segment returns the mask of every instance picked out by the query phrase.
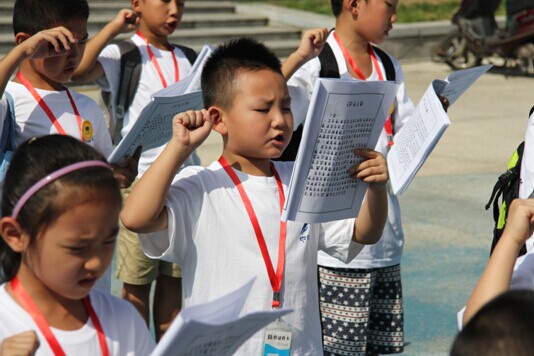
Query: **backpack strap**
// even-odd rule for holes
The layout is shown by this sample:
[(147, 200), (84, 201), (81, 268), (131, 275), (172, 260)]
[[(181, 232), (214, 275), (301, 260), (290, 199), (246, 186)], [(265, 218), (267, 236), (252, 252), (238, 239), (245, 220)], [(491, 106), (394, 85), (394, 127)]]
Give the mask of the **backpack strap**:
[(176, 44), (172, 44), (172, 46), (177, 48), (181, 50), (184, 54), (190, 63), (192, 66), (196, 60), (198, 55), (197, 55), (196, 51), (189, 47), (184, 46)]
[(375, 46), (372, 46), (374, 51), (378, 56), (380, 58), (385, 70), (386, 78), (389, 81), (396, 81), (396, 74), (394, 66), (390, 56), (385, 52), (379, 48)]
[[(118, 43), (121, 59), (119, 87), (116, 98), (115, 113), (115, 130), (113, 140), (114, 144), (118, 144), (122, 138), (121, 131), (123, 127), (123, 119), (137, 91), (142, 68), (141, 63), (141, 54), (139, 48), (131, 39), (127, 39)], [(197, 53), (192, 49), (188, 47), (175, 44), (172, 44), (173, 47), (178, 48), (182, 51), (190, 63), (193, 64), (197, 57)]]
[(138, 48), (131, 39), (127, 39), (118, 43), (121, 58), (120, 69), (119, 89), (116, 96), (114, 118), (115, 116), (115, 130), (113, 138), (113, 141), (116, 145), (122, 138), (121, 131), (123, 127), (123, 119), (125, 114), (128, 110), (132, 100), (136, 93), (141, 72), (141, 54)]
[[(339, 70), (335, 56), (331, 47), (327, 41), (318, 57), (321, 67), (319, 75), (320, 78), (340, 78)], [(303, 132), (303, 124), (300, 124), (294, 131), (291, 139), (288, 145), (282, 154), (277, 160), (284, 161), (295, 161), (297, 155)]]
[(4, 96), (7, 101), (7, 109), (6, 116), (4, 119), (2, 134), (0, 138), (0, 152), (3, 154), (8, 151), (14, 151), (16, 146), (15, 142), (15, 111), (14, 102), (12, 96), (8, 92), (4, 92)]
[(332, 49), (328, 42), (326, 42), (321, 52), (318, 57), (320, 62), (321, 67), (319, 75), (320, 78), (340, 78), (339, 67), (338, 67), (336, 58)]

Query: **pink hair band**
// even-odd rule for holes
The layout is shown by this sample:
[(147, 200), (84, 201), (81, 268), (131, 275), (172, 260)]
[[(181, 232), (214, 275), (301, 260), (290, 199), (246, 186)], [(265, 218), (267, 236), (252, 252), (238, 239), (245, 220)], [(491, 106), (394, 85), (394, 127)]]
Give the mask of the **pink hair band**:
[(112, 170), (112, 167), (107, 163), (102, 161), (96, 160), (90, 160), (86, 161), (83, 161), (68, 165), (53, 172), (41, 179), (33, 185), (24, 193), (15, 206), (12, 213), (11, 218), (16, 219), (20, 211), (27, 201), (37, 192), (45, 186), (59, 178), (71, 172), (86, 168), (95, 167), (103, 167)]

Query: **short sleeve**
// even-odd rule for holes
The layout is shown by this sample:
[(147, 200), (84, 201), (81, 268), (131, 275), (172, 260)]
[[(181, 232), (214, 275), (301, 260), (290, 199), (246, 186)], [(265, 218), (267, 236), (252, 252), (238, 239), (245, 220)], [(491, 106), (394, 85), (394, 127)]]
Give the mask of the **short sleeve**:
[(105, 74), (105, 78), (102, 78), (96, 81), (101, 88), (101, 89), (109, 92), (116, 93), (118, 89), (120, 77), (120, 51), (118, 45), (112, 44), (105, 47), (100, 54), (96, 60), (101, 64)]
[(514, 268), (510, 285), (510, 289), (527, 289), (534, 290), (534, 252), (530, 252), (518, 258), (514, 267)]
[(156, 232), (147, 234), (139, 234), (141, 245), (145, 254), (151, 258), (156, 258), (176, 263), (181, 264), (190, 249), (193, 245), (197, 222), (201, 220), (199, 217), (201, 211), (204, 192), (196, 176), (189, 177), (198, 167), (189, 167), (182, 170), (169, 190), (165, 205), (168, 215), (168, 225), (166, 230)]
[(288, 81), (288, 87), (291, 100), (291, 108), (294, 119), (294, 130), (305, 121), (305, 120), (316, 79), (319, 77), (320, 69), (320, 62), (318, 58), (314, 58), (301, 67)]
[(320, 224), (320, 228), (319, 249), (331, 256), (345, 263), (349, 262), (357, 256), (363, 248), (364, 245), (354, 242), (352, 239), (354, 232), (355, 219), (346, 219)]

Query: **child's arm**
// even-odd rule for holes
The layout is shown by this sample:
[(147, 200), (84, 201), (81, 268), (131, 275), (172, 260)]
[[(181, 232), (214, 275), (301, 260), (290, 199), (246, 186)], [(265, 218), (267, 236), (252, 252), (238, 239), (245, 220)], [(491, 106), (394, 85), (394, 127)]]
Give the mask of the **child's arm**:
[(75, 44), (76, 40), (70, 31), (63, 27), (58, 27), (41, 31), (21, 42), (3, 57), (0, 63), (0, 96), (2, 95), (7, 84), (13, 72), (14, 72), (23, 60), (30, 58), (44, 58), (63, 54), (70, 49), (70, 45)]
[(34, 331), (26, 331), (6, 338), (1, 342), (0, 349), (0, 355), (4, 356), (17, 355), (23, 356), (27, 355), (30, 356), (35, 354), (40, 345), (37, 335)]
[(387, 193), (387, 189), (386, 184), (389, 178), (388, 174), (386, 161), (382, 154), (376, 151), (365, 149), (359, 149), (356, 153), (368, 159), (358, 165), (349, 169), (349, 173), (355, 179), (360, 179), (369, 184), (365, 199), (363, 203), (355, 223), (353, 240), (359, 243), (366, 244), (374, 244), (380, 239), (387, 219), (388, 210)]
[(173, 136), (163, 151), (156, 160), (137, 183), (130, 194), (121, 213), (121, 220), (125, 227), (137, 233), (147, 233), (167, 229), (167, 211), (164, 206), (168, 190), (175, 175), (190, 155), (209, 135), (213, 122), (207, 110), (189, 111), (176, 115), (173, 120)]
[(534, 226), (534, 199), (520, 200), (522, 199), (515, 199), (510, 206), (505, 228), (501, 237), (495, 248), (487, 265), (468, 300), (464, 314), (463, 321), (464, 326), (471, 318), (482, 306), (495, 297), (509, 289), (511, 279), (514, 266), (519, 252), (524, 243), (532, 234)]
[(301, 39), (299, 46), (295, 52), (291, 53), (282, 65), (282, 72), (287, 81), (301, 66), (311, 59), (314, 58), (320, 54), (328, 37), (329, 31), (325, 28), (321, 28), (319, 29), (312, 29), (305, 31)]
[(72, 78), (75, 81), (90, 82), (98, 79), (105, 75), (103, 68), (97, 60), (99, 54), (108, 43), (120, 33), (131, 32), (137, 27), (139, 20), (136, 14), (132, 10), (126, 9), (122, 9), (111, 22), (110, 22), (90, 40), (88, 42), (81, 62), (77, 68)]

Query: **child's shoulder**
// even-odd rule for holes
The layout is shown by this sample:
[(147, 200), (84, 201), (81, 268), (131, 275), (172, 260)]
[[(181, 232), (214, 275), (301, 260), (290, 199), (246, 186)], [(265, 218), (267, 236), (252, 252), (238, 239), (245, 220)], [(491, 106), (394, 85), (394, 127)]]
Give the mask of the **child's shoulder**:
[(121, 320), (129, 320), (138, 313), (132, 304), (111, 294), (95, 289), (90, 292), (90, 297), (91, 303), (97, 314), (102, 315), (106, 315), (106, 318), (112, 318), (117, 320), (118, 323)]

